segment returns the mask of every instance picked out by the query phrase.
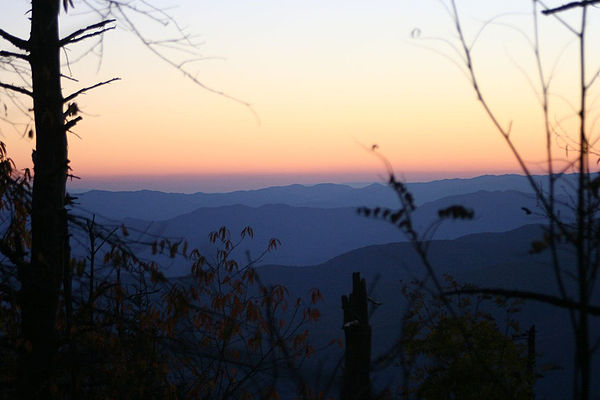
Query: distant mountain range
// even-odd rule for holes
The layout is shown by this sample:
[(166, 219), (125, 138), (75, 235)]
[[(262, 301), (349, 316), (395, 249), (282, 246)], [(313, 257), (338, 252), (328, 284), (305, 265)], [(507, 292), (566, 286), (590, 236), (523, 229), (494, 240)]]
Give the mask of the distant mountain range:
[[(215, 250), (207, 235), (223, 226), (229, 227), (234, 242), (245, 225), (254, 228), (254, 238), (244, 240), (236, 249), (234, 256), (242, 262), (263, 252), (270, 238), (278, 238), (282, 244), (277, 250), (266, 254), (259, 268), (262, 283), (282, 283), (289, 288), (291, 297), (306, 296), (312, 287), (320, 288), (325, 300), (320, 306), (322, 320), (311, 330), (315, 338), (323, 343), (343, 335), (340, 296), (350, 292), (352, 272), (359, 271), (366, 278), (370, 295), (383, 303), (375, 312), (372, 318), (374, 357), (386, 351), (397, 337), (406, 302), (400, 293), (401, 283), (426, 276), (421, 260), (399, 230), (387, 222), (359, 216), (355, 210), (360, 206), (398, 208), (396, 195), (383, 184), (374, 184), (361, 188), (353, 188), (346, 185), (323, 184), (312, 186), (295, 185), (227, 193), (199, 193), (190, 195), (147, 191), (131, 192), (92, 191), (79, 194), (74, 214), (97, 215), (97, 221), (108, 226), (127, 226), (131, 240), (148, 243), (160, 237), (182, 238), (210, 259)], [(411, 216), (415, 228), (426, 239), (430, 239), (429, 258), (439, 277), (448, 272), (460, 282), (554, 294), (556, 287), (547, 254), (530, 254), (531, 241), (543, 235), (544, 214), (525, 178), (516, 174), (408, 184), (419, 206)], [(569, 398), (571, 383), (570, 378), (573, 349), (568, 313), (545, 305), (526, 303), (519, 319), (525, 329), (535, 323), (537, 330), (537, 351), (541, 354), (540, 365), (549, 361), (566, 369), (552, 372), (538, 384), (537, 398)], [(164, 255), (156, 257), (168, 276), (186, 282), (191, 262), (181, 257), (172, 259)], [(472, 221), (439, 221), (437, 211), (452, 205), (462, 205), (476, 212)], [(568, 175), (558, 187), (559, 213), (568, 220), (573, 214), (565, 191), (573, 177)], [(149, 246), (133, 244), (133, 250), (142, 257), (151, 258)], [(85, 251), (85, 238), (79, 242), (74, 234), (73, 253), (82, 255)], [(394, 369), (388, 369), (376, 374), (379, 383), (393, 379)], [(329, 364), (339, 359), (341, 352), (331, 349), (323, 356)], [(559, 255), (565, 266), (571, 264), (573, 253), (563, 252)], [(596, 356), (593, 373), (597, 375), (600, 362)], [(544, 177), (533, 177), (543, 189)], [(595, 337), (600, 333), (600, 324), (593, 325)], [(597, 294), (593, 302), (600, 302)]]
[[(247, 226), (252, 227), (255, 237), (242, 242), (236, 251), (238, 257), (246, 257), (247, 252), (254, 258), (265, 250), (270, 239), (277, 238), (281, 243), (277, 251), (266, 254), (262, 262), (290, 265), (310, 265), (324, 262), (342, 253), (369, 245), (405, 241), (405, 237), (399, 229), (386, 221), (360, 216), (354, 207), (334, 208), (318, 208), (293, 206), (282, 204), (273, 204), (254, 207), (243, 205), (233, 205), (217, 207), (205, 207), (162, 221), (151, 221), (129, 218), (121, 220), (137, 240), (151, 242), (159, 237), (180, 238), (187, 241), (190, 247), (199, 249), (201, 253), (208, 256), (215, 253), (215, 246), (208, 241), (209, 233), (225, 226), (230, 230), (232, 241), (237, 242), (239, 233)], [(545, 219), (533, 195), (514, 191), (479, 192), (447, 197), (423, 204), (412, 215), (413, 225), (418, 232), (425, 233), (425, 239), (453, 239), (468, 234), (486, 232), (504, 232), (527, 224), (542, 223)], [(476, 213), (473, 220), (439, 221), (438, 210), (457, 204), (471, 209)], [(168, 262), (172, 265), (169, 276), (185, 274), (188, 267), (184, 261)], [(564, 207), (563, 216), (569, 215), (568, 208)], [(105, 221), (109, 225), (115, 222)]]
[[(368, 206), (397, 207), (397, 200), (394, 193), (383, 184), (375, 183), (365, 187), (355, 188), (347, 185), (331, 184), (320, 184), (312, 186), (296, 185), (272, 187), (257, 190), (239, 191), (227, 193), (204, 193), (188, 194), (147, 191), (113, 192), (96, 190), (77, 194), (77, 209), (81, 212), (94, 213), (110, 219), (133, 218), (156, 221), (167, 219), (190, 212), (202, 207), (214, 207), (232, 205), (243, 205), (251, 207), (257, 207), (270, 204), (284, 204), (300, 207), (331, 208)], [(421, 183), (408, 183), (407, 187), (413, 194), (418, 204), (422, 204), (440, 199), (444, 197), (484, 191), (500, 191), (513, 190), (525, 193), (533, 193), (529, 183), (525, 177), (520, 175), (487, 175), (469, 179), (450, 179)], [(573, 176), (564, 176), (559, 187), (559, 193), (573, 180)], [(543, 188), (546, 180), (541, 176), (534, 176), (534, 180)]]

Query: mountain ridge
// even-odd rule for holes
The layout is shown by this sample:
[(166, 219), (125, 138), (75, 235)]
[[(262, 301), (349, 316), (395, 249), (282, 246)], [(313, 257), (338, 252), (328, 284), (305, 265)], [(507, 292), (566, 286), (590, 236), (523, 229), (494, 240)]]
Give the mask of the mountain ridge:
[[(241, 231), (248, 225), (254, 230), (254, 238), (245, 240), (236, 248), (236, 256), (244, 256), (248, 251), (253, 257), (262, 254), (272, 238), (278, 239), (281, 244), (276, 252), (268, 252), (260, 263), (299, 265), (311, 265), (323, 262), (344, 252), (370, 245), (405, 241), (406, 237), (397, 227), (388, 222), (359, 215), (355, 207), (323, 208), (290, 206), (285, 204), (269, 204), (256, 207), (233, 205), (200, 208), (160, 222), (129, 218), (111, 223), (117, 226), (124, 224), (132, 234), (138, 235), (140, 241), (151, 242), (161, 237), (185, 240), (191, 248), (196, 248), (205, 256), (211, 256), (216, 250), (208, 237), (210, 232), (219, 230), (223, 226), (229, 229), (232, 241), (237, 242)], [(494, 192), (480, 191), (475, 193), (444, 198), (421, 205), (412, 213), (413, 227), (419, 232), (432, 232), (423, 239), (453, 239), (472, 233), (508, 231), (527, 224), (541, 223), (545, 221), (542, 211), (537, 207), (534, 195), (511, 191), (500, 191)], [(438, 210), (457, 204), (475, 210), (474, 220), (459, 220), (439, 221)], [(175, 266), (168, 275), (172, 275), (184, 270), (184, 265)], [(568, 210), (563, 210), (563, 216), (567, 216)], [(522, 208), (529, 210), (532, 214), (527, 214)], [(104, 222), (98, 218), (99, 224)]]
[[(163, 220), (177, 216), (201, 207), (211, 207), (238, 204), (252, 206), (281, 203), (296, 206), (305, 206), (322, 208), (353, 207), (368, 206), (395, 207), (398, 199), (393, 191), (381, 183), (373, 183), (360, 188), (354, 188), (348, 185), (325, 183), (307, 186), (299, 184), (269, 187), (261, 189), (218, 193), (208, 193), (198, 192), (193, 194), (171, 193), (147, 190), (137, 191), (110, 191), (96, 190), (78, 193), (76, 210), (115, 219), (130, 217), (151, 220)], [(406, 183), (407, 187), (412, 193), (417, 204), (423, 204), (452, 195), (468, 194), (481, 190), (495, 191), (516, 190), (525, 193), (533, 193), (525, 176), (515, 175), (484, 175), (479, 177), (467, 179), (450, 179), (421, 183)], [(544, 181), (543, 176), (534, 176), (533, 180)], [(565, 182), (573, 179), (568, 175)]]

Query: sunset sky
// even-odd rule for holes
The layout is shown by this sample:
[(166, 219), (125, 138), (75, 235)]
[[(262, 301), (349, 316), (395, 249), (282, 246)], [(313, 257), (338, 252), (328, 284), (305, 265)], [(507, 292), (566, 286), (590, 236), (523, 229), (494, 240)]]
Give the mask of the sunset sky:
[[(65, 93), (117, 76), (123, 80), (88, 93), (77, 100), (85, 118), (69, 137), (71, 166), (84, 185), (112, 188), (146, 188), (181, 191), (224, 190), (294, 183), (377, 181), (386, 173), (382, 163), (365, 149), (376, 143), (398, 173), (411, 181), (519, 171), (513, 156), (480, 107), (465, 75), (454, 63), (461, 60), (442, 39), (458, 46), (451, 21), (440, 0), (275, 0), (235, 1), (162, 0), (152, 4), (175, 7), (168, 11), (201, 45), (197, 48), (206, 59), (186, 66), (203, 84), (251, 104), (252, 108), (202, 89), (147, 50), (132, 34), (121, 29), (106, 34), (102, 61), (93, 55), (69, 67), (80, 83), (65, 82)], [(473, 39), (484, 21), (500, 16), (482, 32), (474, 48), (475, 68), (490, 102), (503, 124), (512, 123), (512, 137), (527, 161), (539, 166), (545, 151), (540, 108), (530, 82), (537, 86), (534, 57), (526, 37), (533, 38), (531, 2), (524, 0), (486, 1), (457, 1), (468, 38)], [(554, 68), (554, 104), (550, 114), (564, 131), (556, 142), (562, 158), (566, 155), (565, 144), (577, 125), (569, 104), (576, 105), (576, 41), (555, 19), (541, 16), (542, 55), (549, 71)], [(19, 167), (29, 166), (33, 141), (22, 137), (25, 125), (1, 125), (2, 138)], [(0, 26), (12, 33), (27, 37), (27, 0), (3, 3)], [(85, 9), (75, 1), (76, 9), (61, 20), (64, 33), (96, 21), (92, 15), (75, 15)], [(139, 28), (154, 38), (167, 38), (172, 31), (139, 19)], [(600, 10), (592, 10), (592, 36), (599, 37)], [(25, 122), (8, 101), (9, 119)], [(15, 76), (0, 72), (0, 79), (8, 83), (19, 83)], [(68, 50), (71, 61), (82, 51), (75, 44)], [(590, 65), (597, 65), (600, 53), (590, 54)], [(567, 20), (575, 22), (576, 13), (564, 15)], [(589, 100), (594, 104), (599, 90), (594, 90)], [(7, 98), (0, 91), (0, 101), (7, 104)]]

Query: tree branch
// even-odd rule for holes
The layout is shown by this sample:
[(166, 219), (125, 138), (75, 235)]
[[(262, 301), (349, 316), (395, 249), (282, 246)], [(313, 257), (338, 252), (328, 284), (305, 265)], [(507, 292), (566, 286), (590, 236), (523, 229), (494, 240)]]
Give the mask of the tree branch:
[(110, 30), (115, 29), (115, 27), (109, 27), (99, 31), (84, 35), (80, 37), (64, 42), (64, 44), (61, 40), (61, 46), (65, 46), (65, 45), (74, 43), (93, 37), (100, 35)]
[(65, 131), (68, 131), (75, 126), (78, 122), (82, 120), (82, 117), (80, 116), (77, 117), (65, 123), (64, 128)]
[(1, 29), (0, 30), (0, 37), (11, 43), (14, 46), (20, 49), (25, 51), (29, 51), (30, 49), (29, 42), (10, 34), (5, 31)]
[[(68, 44), (77, 42), (85, 39), (91, 37), (99, 35), (107, 31), (115, 28), (114, 26), (110, 27), (104, 27), (108, 24), (117, 21), (114, 19), (108, 19), (95, 24), (90, 25), (84, 28), (78, 30), (68, 35), (64, 38), (60, 40), (59, 45), (62, 47)], [(86, 32), (95, 29), (99, 29), (99, 31), (91, 33), (86, 34)]]
[(596, 4), (600, 4), (600, 0), (585, 0), (581, 1), (577, 1), (565, 4), (561, 6), (554, 8), (543, 10), (542, 9), (542, 14), (547, 15), (549, 15), (567, 10), (574, 8), (580, 7), (584, 7), (590, 5)]
[(66, 103), (72, 100), (78, 96), (88, 91), (107, 84), (120, 80), (120, 78), (112, 78), (112, 79), (102, 82), (96, 84), (89, 87), (83, 88), (72, 94), (64, 98), (63, 103)]
[(8, 57), (6, 58), (12, 57), (22, 59), (27, 61), (29, 60), (29, 56), (25, 54), (17, 53), (6, 51), (0, 51), (0, 57)]
[[(573, 310), (578, 310), (583, 309), (582, 305), (574, 301), (544, 294), (524, 291), (493, 288), (476, 288), (468, 289), (469, 288), (446, 292), (443, 294), (445, 295), (475, 294), (494, 295), (510, 298), (518, 298), (528, 300), (532, 300), (556, 306)], [(589, 314), (600, 316), (600, 307), (597, 306), (587, 305), (586, 310)]]
[(33, 97), (33, 93), (30, 91), (24, 88), (18, 86), (10, 85), (12, 84), (7, 84), (0, 82), (0, 87), (3, 88), (10, 90)]

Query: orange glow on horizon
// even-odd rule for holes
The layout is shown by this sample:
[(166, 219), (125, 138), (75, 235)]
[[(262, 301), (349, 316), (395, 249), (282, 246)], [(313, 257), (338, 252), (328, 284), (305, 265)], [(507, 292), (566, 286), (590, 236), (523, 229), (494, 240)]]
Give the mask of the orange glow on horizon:
[[(194, 73), (212, 87), (251, 103), (252, 109), (193, 85), (124, 32), (107, 35), (101, 69), (97, 71), (97, 60), (87, 59), (70, 67), (80, 82), (64, 81), (65, 93), (116, 76), (123, 79), (77, 98), (83, 119), (68, 137), (72, 173), (82, 177), (131, 176), (271, 174), (310, 175), (386, 174), (382, 162), (367, 151), (375, 143), (399, 175), (448, 177), (450, 173), (464, 176), (521, 171), (513, 155), (477, 100), (467, 77), (443, 55), (444, 47), (428, 51), (429, 42), (410, 39), (416, 24), (423, 35), (449, 37), (452, 27), (443, 10), (421, 1), (409, 10), (387, 0), (378, 7), (365, 7), (362, 2), (350, 0), (344, 8), (311, 1), (309, 5), (264, 1), (270, 17), (242, 18), (254, 8), (244, 4), (233, 10), (224, 3), (208, 5), (182, 0), (180, 19), (200, 28), (207, 41), (205, 54), (227, 56), (227, 60), (206, 60), (194, 65)], [(511, 126), (511, 137), (523, 158), (535, 172), (544, 172), (545, 146), (544, 126), (537, 96), (523, 70), (535, 78), (535, 68), (527, 42), (503, 26), (490, 26), (474, 49), (475, 66), (484, 92), (502, 127)], [(553, 97), (551, 117), (561, 128), (552, 142), (556, 157), (564, 158), (575, 155), (568, 152), (569, 137), (578, 131), (572, 105), (577, 103), (572, 69), (567, 62), (574, 48), (554, 45), (567, 41), (552, 29), (545, 47), (550, 66), (557, 48), (566, 49), (557, 68), (553, 87), (560, 96)], [(21, 137), (26, 123), (13, 108), (9, 116), (25, 124), (15, 127), (0, 125), (9, 153), (20, 168), (30, 167), (33, 141)], [(527, 12), (521, 1), (512, 0), (496, 5), (474, 3), (465, 7), (475, 15), (497, 15), (510, 7)], [(514, 23), (528, 29), (523, 19), (515, 18)], [(469, 19), (470, 29), (478, 25)], [(591, 122), (598, 112), (592, 109)], [(131, 62), (123, 62), (124, 53)], [(290, 20), (290, 15), (304, 15)]]

